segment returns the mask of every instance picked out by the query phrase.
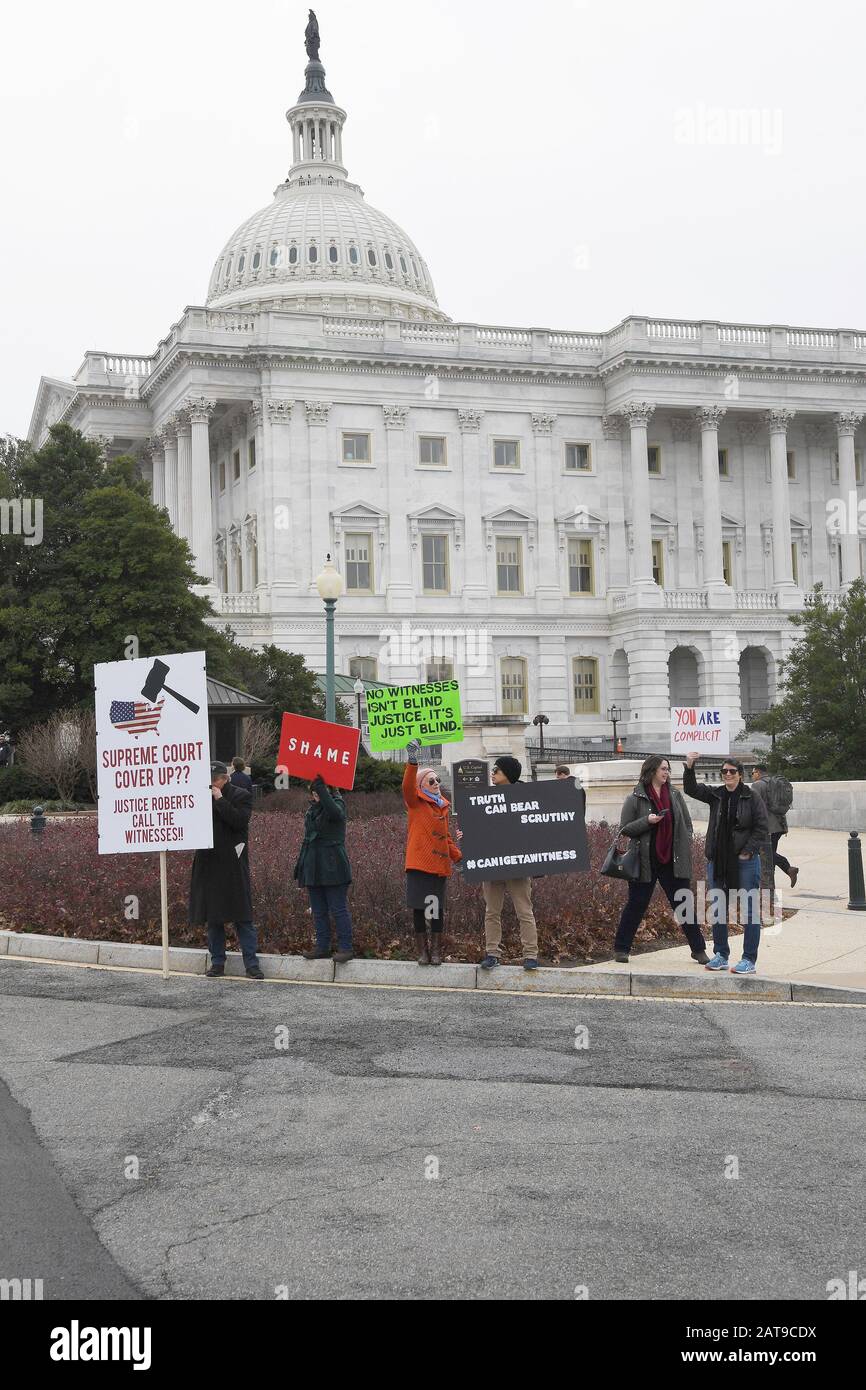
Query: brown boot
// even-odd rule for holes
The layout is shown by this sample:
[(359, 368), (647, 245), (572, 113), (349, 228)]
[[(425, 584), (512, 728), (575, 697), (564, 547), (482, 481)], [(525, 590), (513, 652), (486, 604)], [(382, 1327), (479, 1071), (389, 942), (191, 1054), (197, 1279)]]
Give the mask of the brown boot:
[(441, 933), (431, 933), (431, 945), (430, 962), (433, 967), (442, 965), (442, 937)]
[(430, 964), (430, 957), (427, 939), (427, 933), (426, 932), (416, 932), (416, 945), (419, 952), (417, 962), (420, 966), (426, 966)]

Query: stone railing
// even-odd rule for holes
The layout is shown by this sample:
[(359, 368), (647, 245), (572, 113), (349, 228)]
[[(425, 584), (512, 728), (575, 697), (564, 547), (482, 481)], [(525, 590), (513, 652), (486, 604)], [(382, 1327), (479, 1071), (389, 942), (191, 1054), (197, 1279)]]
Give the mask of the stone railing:
[(527, 349), (531, 347), (532, 337), (531, 333), (525, 330), (508, 328), (495, 328), (477, 327), (476, 332), (476, 340), (479, 346), (485, 346)]
[(257, 593), (222, 593), (218, 596), (217, 605), (219, 611), (224, 615), (250, 615), (259, 613), (259, 597)]
[(838, 346), (838, 334), (834, 332), (815, 330), (801, 330), (787, 329), (787, 343), (789, 347), (825, 350), (835, 350)]
[(761, 346), (766, 346), (769, 341), (769, 330), (765, 328), (735, 325), (719, 325), (719, 342), (724, 345)]
[(228, 311), (208, 311), (206, 319), (206, 325), (208, 329), (239, 334), (251, 334), (256, 331), (258, 324), (258, 316), (254, 314), (237, 313)]
[(646, 326), (647, 338), (681, 341), (701, 341), (701, 323), (680, 323), (668, 321), (647, 321)]
[(550, 332), (548, 335), (549, 345), (552, 351), (567, 351), (601, 353), (606, 339), (603, 334), (586, 334), (566, 332)]
[(108, 356), (105, 359), (105, 369), (108, 374), (116, 374), (126, 376), (134, 376), (144, 378), (150, 375), (153, 363), (153, 359), (149, 357), (136, 357)]
[(326, 317), (322, 319), (323, 332), (325, 336), (333, 336), (367, 338), (377, 338), (381, 339), (384, 335), (384, 320), (364, 319), (339, 319)]
[(774, 609), (778, 607), (778, 594), (774, 591), (736, 591), (736, 608), (740, 610), (763, 610)]
[(686, 609), (691, 610), (704, 609), (708, 607), (708, 597), (706, 591), (682, 589), (683, 590), (664, 590), (665, 604), (666, 609), (681, 610)]
[(413, 342), (431, 344), (458, 345), (460, 335), (458, 325), (407, 322), (401, 325), (401, 337), (404, 342)]

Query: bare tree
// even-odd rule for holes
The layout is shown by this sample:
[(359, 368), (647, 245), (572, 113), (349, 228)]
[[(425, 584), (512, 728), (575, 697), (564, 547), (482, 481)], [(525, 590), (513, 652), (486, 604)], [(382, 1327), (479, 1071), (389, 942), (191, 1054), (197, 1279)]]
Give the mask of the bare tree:
[(51, 715), (47, 720), (22, 732), (18, 740), (18, 762), (23, 767), (55, 790), (59, 800), (72, 801), (82, 766), (80, 753), (82, 735), (80, 722), (82, 718), (81, 711), (63, 711)]
[(91, 801), (95, 803), (97, 799), (97, 745), (95, 712), (91, 709), (80, 712), (77, 717), (79, 722), (79, 769), (86, 778)]
[(241, 753), (250, 767), (254, 760), (258, 761), (266, 759), (275, 753), (278, 740), (276, 731), (271, 720), (255, 714), (244, 721), (244, 726)]

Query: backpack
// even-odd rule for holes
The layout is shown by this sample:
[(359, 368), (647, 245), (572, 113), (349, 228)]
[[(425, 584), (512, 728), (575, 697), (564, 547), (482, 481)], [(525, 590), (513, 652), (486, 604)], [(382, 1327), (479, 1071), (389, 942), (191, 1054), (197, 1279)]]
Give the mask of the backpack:
[(769, 811), (776, 816), (783, 818), (793, 803), (793, 788), (791, 782), (786, 778), (780, 775), (775, 775), (768, 779), (767, 796), (767, 803)]

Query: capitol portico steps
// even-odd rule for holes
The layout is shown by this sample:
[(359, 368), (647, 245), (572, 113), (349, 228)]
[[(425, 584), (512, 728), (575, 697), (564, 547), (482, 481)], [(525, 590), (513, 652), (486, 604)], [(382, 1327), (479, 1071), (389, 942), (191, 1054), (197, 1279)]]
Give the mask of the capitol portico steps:
[[(339, 966), (333, 960), (307, 961), (301, 957), (261, 954), (259, 959), (266, 981), (351, 987), (408, 988), (436, 991), (478, 991), (499, 993), (680, 999), (710, 1002), (794, 1003), (866, 1007), (866, 990), (725, 974), (711, 976), (700, 970), (686, 975), (654, 975), (637, 971), (594, 971), (554, 967), (526, 973), (521, 966), (503, 965), (489, 973), (470, 963), (445, 964), (440, 967), (419, 967), (416, 962), (357, 959)], [(162, 947), (0, 931), (0, 958), (159, 973), (162, 968)], [(169, 949), (169, 967), (172, 974), (204, 976), (207, 962), (206, 950), (174, 947)], [(246, 980), (241, 955), (228, 952), (225, 975)]]

